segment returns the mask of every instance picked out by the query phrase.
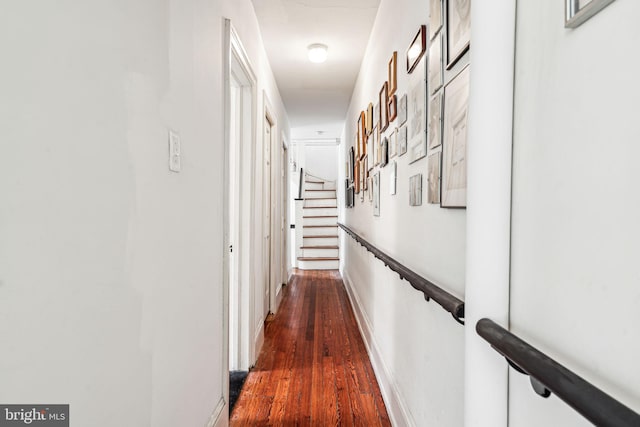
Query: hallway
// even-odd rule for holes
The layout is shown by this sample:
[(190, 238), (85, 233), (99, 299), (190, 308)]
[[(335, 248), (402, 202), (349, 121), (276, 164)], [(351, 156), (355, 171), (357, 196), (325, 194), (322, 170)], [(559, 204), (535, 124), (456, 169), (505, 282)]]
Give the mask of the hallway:
[(314, 425), (351, 425), (386, 426), (390, 423), (378, 385), (347, 296), (342, 279), (337, 271), (298, 271), (293, 274), (288, 286), (280, 309), (273, 320), (267, 323), (265, 330), (265, 341), (256, 365), (248, 377), (231, 417), (231, 425), (236, 426), (309, 424)]

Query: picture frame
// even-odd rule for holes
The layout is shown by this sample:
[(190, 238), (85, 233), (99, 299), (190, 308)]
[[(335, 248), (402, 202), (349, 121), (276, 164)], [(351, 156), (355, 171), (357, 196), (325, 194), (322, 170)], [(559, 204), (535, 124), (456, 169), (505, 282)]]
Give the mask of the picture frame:
[(379, 101), (375, 104), (374, 108), (374, 112), (373, 119), (374, 123), (373, 124), (373, 128), (379, 128), (380, 110), (380, 105)]
[(385, 81), (379, 93), (380, 114), (379, 119), (379, 129), (381, 133), (386, 130), (389, 124), (388, 111), (388, 85), (386, 81)]
[(428, 160), (427, 187), (427, 204), (440, 204), (441, 200), (441, 150), (439, 150), (429, 155)]
[(407, 153), (407, 128), (408, 127), (404, 126), (400, 128), (399, 127), (398, 136), (398, 156), (402, 156)]
[(374, 151), (375, 153), (374, 144), (374, 136), (373, 132), (368, 136), (367, 143), (367, 152), (368, 166), (368, 170), (371, 170), (374, 166), (374, 156), (375, 158)]
[(397, 189), (397, 163), (398, 162), (394, 161), (390, 163), (391, 172), (390, 175), (390, 195), (396, 195)]
[(367, 189), (367, 181), (366, 179), (368, 170), (367, 167), (367, 156), (366, 154), (362, 160), (361, 159), (360, 175), (360, 179), (361, 191), (366, 191)]
[(565, 0), (565, 28), (575, 29), (594, 16), (615, 0)]
[(360, 162), (358, 159), (355, 163), (354, 172), (354, 181), (353, 185), (355, 194), (359, 194), (360, 192)]
[(366, 155), (366, 113), (362, 110), (360, 114), (360, 118), (358, 121), (358, 130), (360, 149), (360, 160)]
[(368, 137), (371, 133), (373, 129), (373, 120), (374, 122), (373, 113), (373, 108), (374, 108), (372, 103), (369, 103), (369, 104), (366, 111), (366, 119), (367, 117), (366, 124), (366, 134)]
[(441, 207), (450, 208), (466, 208), (467, 178), (467, 129), (470, 67), (466, 66), (445, 88), (444, 100), (442, 177), (441, 182)]
[(373, 181), (373, 210), (374, 216), (379, 217), (380, 215), (380, 173), (379, 171), (374, 174)]
[(430, 0), (429, 27), (429, 39), (433, 40), (434, 36), (441, 30), (443, 24), (442, 11), (443, 11), (442, 4), (442, 0)]
[(373, 197), (374, 191), (373, 178), (374, 177), (370, 176), (368, 178), (368, 187), (370, 190), (369, 192), (368, 190), (369, 202), (373, 202), (374, 195)]
[(375, 127), (373, 131), (374, 141), (373, 140), (374, 154), (373, 158), (374, 162), (374, 166), (378, 166), (380, 162), (380, 133), (378, 127)]
[(470, 6), (471, 0), (447, 0), (447, 69), (452, 68), (456, 63), (470, 47), (471, 25)]
[(388, 149), (389, 142), (387, 137), (383, 137), (381, 144), (380, 143), (381, 150), (380, 167), (385, 167), (388, 163), (389, 160)]
[(397, 115), (397, 95), (393, 95), (389, 97), (388, 106), (388, 112), (389, 120), (388, 118), (389, 123), (391, 123), (396, 119)]
[(424, 55), (426, 50), (426, 42), (427, 34), (426, 25), (421, 25), (421, 26), (406, 52), (406, 57), (407, 73), (411, 74), (414, 70), (421, 59)]
[(397, 51), (394, 51), (390, 60), (388, 64), (388, 96), (390, 97), (396, 92), (397, 88)]
[(442, 141), (442, 103), (443, 92), (441, 90), (432, 97), (429, 106), (429, 120), (427, 126), (428, 149), (431, 150), (441, 145)]
[(426, 67), (425, 62), (424, 58), (417, 67), (415, 71), (410, 77), (408, 96), (408, 142), (409, 162), (413, 163), (423, 158), (427, 155), (426, 124), (427, 120), (426, 110), (427, 106), (426, 91)]
[(406, 123), (407, 117), (407, 95), (406, 93), (401, 96), (399, 101), (398, 104), (398, 115), (397, 119), (398, 121), (397, 125), (400, 126)]
[(417, 174), (410, 177), (409, 194), (409, 206), (422, 206), (422, 174)]
[(442, 51), (442, 33), (439, 33), (431, 43), (428, 56), (428, 82), (429, 94), (432, 94), (442, 87), (443, 83)]
[(360, 157), (360, 147), (358, 131), (356, 128), (356, 133), (354, 145), (353, 145), (355, 148), (355, 159), (359, 159)]
[(398, 128), (394, 128), (396, 129), (390, 134), (389, 139), (389, 148), (388, 146), (389, 159), (396, 157), (398, 153)]
[(349, 150), (348, 162), (349, 164), (349, 173), (348, 177), (351, 185), (352, 183), (353, 185), (354, 177), (354, 171), (355, 163), (354, 165), (355, 157), (355, 153), (354, 148), (352, 145)]

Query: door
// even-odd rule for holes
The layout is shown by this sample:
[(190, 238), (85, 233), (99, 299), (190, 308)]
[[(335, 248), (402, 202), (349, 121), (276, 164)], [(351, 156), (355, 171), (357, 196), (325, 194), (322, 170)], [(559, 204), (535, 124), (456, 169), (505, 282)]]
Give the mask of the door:
[(271, 171), (272, 161), (271, 157), (272, 147), (273, 125), (267, 114), (264, 120), (263, 162), (264, 166), (263, 180), (264, 214), (263, 225), (264, 235), (263, 250), (264, 270), (263, 305), (264, 309), (263, 313), (265, 319), (270, 311), (270, 307), (272, 260), (271, 239), (272, 241), (272, 175)]

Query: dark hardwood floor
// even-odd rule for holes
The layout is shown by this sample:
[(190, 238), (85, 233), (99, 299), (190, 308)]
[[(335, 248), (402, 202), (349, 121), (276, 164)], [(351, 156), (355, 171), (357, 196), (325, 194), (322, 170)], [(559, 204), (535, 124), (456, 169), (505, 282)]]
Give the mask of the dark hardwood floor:
[(255, 367), (249, 374), (239, 398), (231, 415), (231, 426), (282, 426), (305, 425), (330, 426), (391, 426), (363, 341), (358, 329), (341, 277), (337, 271), (297, 271), (288, 286), (280, 309), (272, 321), (266, 323), (264, 344)]

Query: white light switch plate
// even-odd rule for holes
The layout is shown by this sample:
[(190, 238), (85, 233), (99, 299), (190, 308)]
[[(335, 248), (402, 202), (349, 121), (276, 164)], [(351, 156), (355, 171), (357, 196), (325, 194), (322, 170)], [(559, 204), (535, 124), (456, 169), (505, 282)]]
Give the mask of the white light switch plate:
[(181, 168), (181, 146), (179, 134), (169, 129), (169, 169), (174, 172), (180, 172)]

